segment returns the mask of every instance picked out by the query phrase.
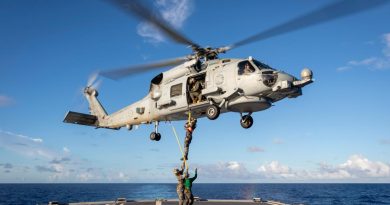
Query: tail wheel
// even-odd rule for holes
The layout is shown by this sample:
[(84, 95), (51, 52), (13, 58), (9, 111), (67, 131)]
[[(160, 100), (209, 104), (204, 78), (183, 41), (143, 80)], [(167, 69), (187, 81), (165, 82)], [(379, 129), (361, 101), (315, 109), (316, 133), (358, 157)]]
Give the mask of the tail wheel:
[(245, 115), (241, 118), (240, 122), (241, 126), (246, 129), (250, 128), (253, 124), (253, 118), (249, 115)]
[(220, 109), (216, 106), (214, 105), (210, 105), (207, 109), (206, 113), (207, 117), (211, 120), (213, 120), (217, 119), (220, 113)]

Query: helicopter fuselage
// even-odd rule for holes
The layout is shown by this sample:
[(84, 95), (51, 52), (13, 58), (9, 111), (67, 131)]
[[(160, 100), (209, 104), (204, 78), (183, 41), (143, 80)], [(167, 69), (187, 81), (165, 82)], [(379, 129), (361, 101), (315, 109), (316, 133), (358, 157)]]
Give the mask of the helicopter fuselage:
[[(84, 92), (90, 104), (90, 117), (95, 116), (96, 120), (88, 123), (74, 122), (78, 118), (83, 118), (80, 116), (69, 116), (65, 121), (72, 123), (89, 125), (104, 128), (118, 129), (124, 127), (131, 129), (133, 125), (146, 124), (154, 122), (183, 120), (187, 119), (190, 111), (192, 117), (200, 118), (206, 116), (212, 119), (216, 119), (220, 113), (231, 112), (236, 112), (242, 114), (248, 113), (249, 117), (253, 112), (261, 111), (270, 108), (274, 102), (287, 98), (294, 98), (302, 94), (301, 89), (304, 86), (312, 82), (312, 72), (306, 68), (301, 74), (302, 80), (298, 80), (293, 76), (282, 71), (281, 72), (251, 58), (245, 59), (218, 59), (206, 61), (202, 63), (195, 61), (189, 61), (160, 74), (152, 79), (148, 95), (141, 100), (118, 111), (110, 115), (107, 114), (97, 99), (97, 91), (91, 87), (87, 87)], [(198, 83), (198, 89), (194, 92), (192, 85)], [(210, 107), (215, 109), (210, 111)], [(192, 97), (196, 94), (197, 98)]]

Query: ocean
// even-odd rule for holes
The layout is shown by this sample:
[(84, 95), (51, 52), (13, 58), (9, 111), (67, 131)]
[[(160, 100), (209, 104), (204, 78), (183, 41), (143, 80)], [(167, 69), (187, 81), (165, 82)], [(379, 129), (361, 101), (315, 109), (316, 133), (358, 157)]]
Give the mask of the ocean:
[[(278, 184), (214, 184), (194, 183), (193, 188), (194, 195), (202, 198), (211, 199), (251, 199), (254, 197), (260, 197), (267, 200), (271, 199), (293, 204), (310, 204), (317, 205), (330, 204), (345, 205), (366, 204), (390, 204), (390, 184)], [(58, 201), (62, 203), (89, 201), (115, 200), (116, 198), (123, 197), (134, 200), (163, 198), (168, 199), (176, 198), (176, 184), (150, 184), (144, 183), (140, 184), (126, 183), (111, 184), (103, 183), (101, 184), (0, 184), (0, 204), (12, 205), (25, 204), (46, 204), (50, 201)]]

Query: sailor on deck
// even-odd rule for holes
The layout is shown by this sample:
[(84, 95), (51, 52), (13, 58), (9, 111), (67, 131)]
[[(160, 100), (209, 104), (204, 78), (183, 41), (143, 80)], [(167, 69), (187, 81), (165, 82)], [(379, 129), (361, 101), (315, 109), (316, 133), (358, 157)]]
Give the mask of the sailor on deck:
[(197, 177), (197, 169), (196, 167), (194, 177), (190, 178), (189, 177), (188, 170), (186, 170), (184, 182), (184, 190), (185, 200), (184, 204), (187, 205), (192, 205), (194, 201), (194, 198), (192, 192), (192, 186), (193, 180), (194, 182)]

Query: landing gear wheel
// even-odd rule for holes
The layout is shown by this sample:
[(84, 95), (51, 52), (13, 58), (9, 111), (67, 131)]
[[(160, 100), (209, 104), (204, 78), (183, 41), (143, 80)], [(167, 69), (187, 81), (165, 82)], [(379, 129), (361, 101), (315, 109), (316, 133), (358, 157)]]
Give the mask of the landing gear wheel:
[(220, 109), (216, 106), (215, 105), (211, 105), (207, 108), (206, 113), (207, 117), (211, 120), (213, 120), (217, 119), (220, 113)]
[(159, 141), (161, 138), (161, 134), (160, 133), (152, 132), (150, 135), (150, 139), (154, 141)]
[(160, 141), (161, 137), (161, 134), (160, 133), (156, 133), (156, 137), (155, 141)]
[(253, 118), (249, 115), (245, 115), (241, 118), (240, 122), (241, 126), (246, 129), (250, 128), (253, 124)]

